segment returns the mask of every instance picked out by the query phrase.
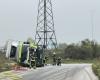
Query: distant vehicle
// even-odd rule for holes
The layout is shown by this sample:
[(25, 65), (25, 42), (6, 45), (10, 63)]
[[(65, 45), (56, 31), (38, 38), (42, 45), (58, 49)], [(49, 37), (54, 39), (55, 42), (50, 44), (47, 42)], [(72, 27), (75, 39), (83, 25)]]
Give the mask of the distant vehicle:
[(36, 44), (29, 42), (14, 41), (9, 41), (7, 46), (6, 55), (7, 58), (12, 59), (16, 61), (20, 64), (24, 66), (30, 66), (31, 67), (36, 66), (40, 66), (38, 67), (44, 66), (43, 59), (44, 58), (43, 53), (42, 47), (38, 47)]

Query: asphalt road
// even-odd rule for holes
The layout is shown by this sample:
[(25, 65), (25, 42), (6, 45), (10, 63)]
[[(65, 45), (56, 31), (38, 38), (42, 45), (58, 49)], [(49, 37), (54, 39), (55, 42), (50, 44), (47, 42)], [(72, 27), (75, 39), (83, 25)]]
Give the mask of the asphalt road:
[(48, 66), (41, 68), (36, 69), (34, 70), (30, 70), (26, 72), (21, 76), (23, 76), (23, 80), (99, 80), (97, 78), (92, 71), (92, 69), (91, 64), (64, 64), (61, 66)]

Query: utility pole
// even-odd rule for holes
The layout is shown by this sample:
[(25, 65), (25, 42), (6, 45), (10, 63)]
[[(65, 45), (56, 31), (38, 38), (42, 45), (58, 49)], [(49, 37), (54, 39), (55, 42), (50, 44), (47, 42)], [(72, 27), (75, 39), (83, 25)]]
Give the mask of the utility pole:
[(92, 34), (91, 38), (92, 36), (92, 41), (94, 41), (94, 10), (91, 10), (91, 36)]
[(57, 48), (57, 41), (55, 33), (54, 24), (53, 13), (52, 9), (52, 5), (51, 0), (39, 0), (38, 10), (37, 23), (36, 31), (35, 40), (38, 44), (38, 46), (42, 46), (43, 47), (43, 51), (44, 49), (45, 51), (49, 49), (50, 49), (54, 48), (52, 49)]
[(97, 53), (96, 48), (96, 44), (94, 36), (94, 10), (92, 10), (91, 13), (91, 25), (92, 31), (91, 29), (92, 33), (91, 32), (92, 36), (92, 45), (93, 53), (92, 51), (93, 57), (93, 58), (96, 57), (96, 51)]

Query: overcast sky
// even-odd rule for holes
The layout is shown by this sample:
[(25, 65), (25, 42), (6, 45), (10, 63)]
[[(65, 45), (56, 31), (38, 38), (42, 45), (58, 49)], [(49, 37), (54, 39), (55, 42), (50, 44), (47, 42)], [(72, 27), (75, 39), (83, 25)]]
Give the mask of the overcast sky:
[[(75, 42), (75, 43), (82, 40), (87, 38), (91, 39), (92, 37), (91, 17), (91, 14), (93, 14), (94, 32), (94, 39), (100, 42), (100, 0), (52, 0), (53, 8), (54, 17), (55, 25), (56, 34), (58, 42), (64, 42), (68, 43)], [(19, 40), (23, 41), (30, 37), (34, 38), (35, 32), (36, 27), (37, 13), (38, 0), (0, 0), (0, 45), (3, 45), (8, 39)]]

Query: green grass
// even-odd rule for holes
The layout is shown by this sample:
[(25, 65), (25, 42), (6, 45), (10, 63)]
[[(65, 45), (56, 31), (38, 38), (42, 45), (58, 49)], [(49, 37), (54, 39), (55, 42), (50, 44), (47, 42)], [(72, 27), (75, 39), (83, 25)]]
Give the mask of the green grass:
[(98, 63), (94, 63), (92, 67), (95, 74), (98, 76), (99, 80), (100, 80), (100, 62), (96, 62)]
[(13, 62), (15, 61), (12, 61), (6, 58), (5, 55), (6, 54), (0, 53), (0, 72), (7, 71), (11, 70), (11, 66), (9, 64)]

